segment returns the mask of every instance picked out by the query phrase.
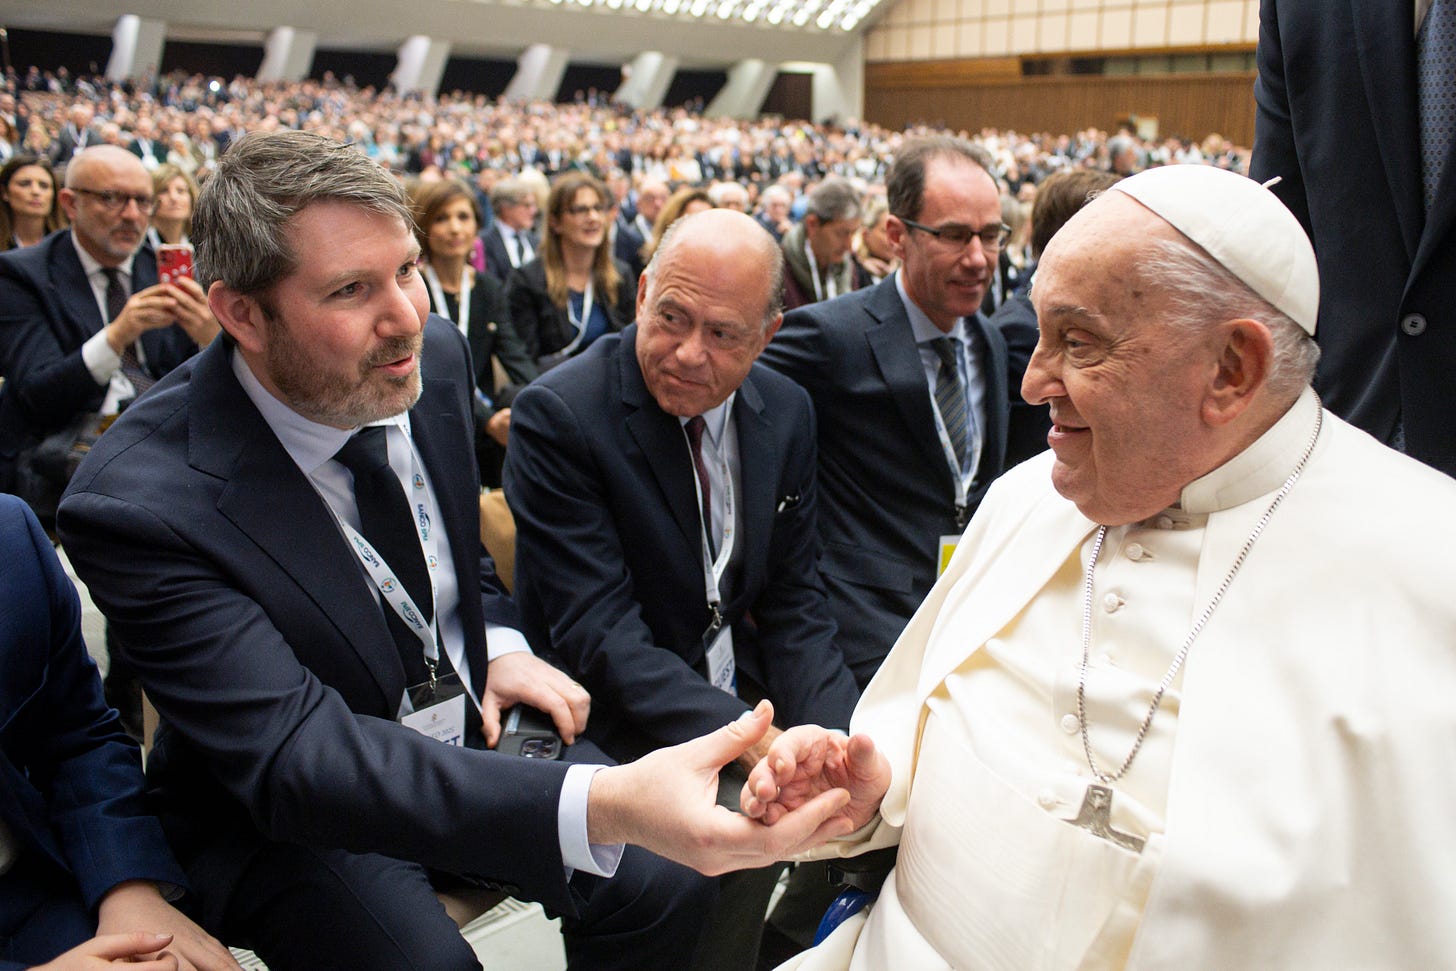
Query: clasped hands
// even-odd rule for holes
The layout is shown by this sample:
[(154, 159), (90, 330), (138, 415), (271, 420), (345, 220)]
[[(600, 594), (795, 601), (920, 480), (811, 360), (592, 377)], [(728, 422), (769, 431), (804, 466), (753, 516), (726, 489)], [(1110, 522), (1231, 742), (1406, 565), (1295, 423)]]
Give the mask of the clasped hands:
[(770, 731), (773, 707), (766, 700), (736, 721), (712, 733), (671, 748), (660, 749), (632, 763), (605, 768), (596, 774), (589, 793), (588, 830), (592, 843), (632, 842), (709, 875), (765, 866), (860, 829), (874, 817), (890, 781), (890, 765), (867, 736), (846, 737), (815, 726), (799, 726), (779, 734), (750, 773), (741, 798), (742, 815), (716, 805), (718, 771), (759, 742)]

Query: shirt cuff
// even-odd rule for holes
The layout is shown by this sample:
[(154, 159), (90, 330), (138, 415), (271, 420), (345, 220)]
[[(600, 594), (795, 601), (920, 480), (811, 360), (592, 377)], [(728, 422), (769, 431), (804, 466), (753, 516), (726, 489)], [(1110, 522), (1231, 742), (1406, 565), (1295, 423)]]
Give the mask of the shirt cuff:
[(485, 624), (487, 640), (487, 657), (490, 662), (507, 654), (525, 651), (530, 653), (531, 649), (523, 633), (513, 628), (488, 622)]
[(569, 767), (562, 787), (558, 808), (558, 835), (563, 863), (568, 870), (567, 880), (576, 869), (601, 877), (612, 877), (615, 873), (624, 850), (624, 844), (593, 844), (588, 841), (587, 820), (588, 793), (595, 773), (605, 767), (600, 765), (574, 764)]
[(91, 375), (98, 385), (104, 385), (110, 382), (111, 378), (120, 369), (121, 361), (120, 357), (107, 341), (105, 326), (83, 344), (81, 350), (82, 359)]

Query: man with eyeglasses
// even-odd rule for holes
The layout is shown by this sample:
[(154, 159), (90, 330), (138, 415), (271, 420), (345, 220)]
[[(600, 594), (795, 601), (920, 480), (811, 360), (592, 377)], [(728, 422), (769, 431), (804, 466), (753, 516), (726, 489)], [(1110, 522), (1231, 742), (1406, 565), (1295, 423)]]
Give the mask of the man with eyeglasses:
[(810, 392), (818, 416), (820, 533), (826, 548), (821, 566), (839, 633), (837, 641), (861, 686), (867, 683), (929, 588), (989, 484), (1002, 472), (1009, 402), (1006, 342), (978, 311), (1004, 238), (997, 187), (980, 150), (962, 140), (938, 137), (907, 142), (889, 175), (887, 235), (902, 268), (875, 286), (787, 313), (781, 331), (762, 355), (763, 362), (795, 379)]
[[(71, 224), (34, 246), (0, 254), (0, 372), (6, 380), (0, 390), (0, 491), (20, 493), (47, 527), (52, 525), (61, 484), (36, 462), (42, 440), (89, 412), (112, 417), (159, 379), (214, 338), (219, 329), (200, 286), (189, 278), (159, 284), (155, 253), (143, 245), (155, 200), (150, 176), (140, 159), (124, 148), (104, 144), (80, 151), (67, 167), (59, 198)], [(117, 659), (107, 672), (107, 701), (121, 711), (124, 727), (138, 739), (142, 731), (140, 691), (129, 669)]]

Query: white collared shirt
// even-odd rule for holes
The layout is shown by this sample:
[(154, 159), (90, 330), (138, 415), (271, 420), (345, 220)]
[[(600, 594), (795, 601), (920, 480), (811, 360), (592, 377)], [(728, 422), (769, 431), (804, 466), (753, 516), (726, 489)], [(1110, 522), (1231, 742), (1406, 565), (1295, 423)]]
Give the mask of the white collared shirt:
[[(103, 266), (83, 248), (72, 229), (71, 241), (89, 283), (103, 323), (102, 328), (82, 345), (81, 352), (83, 362), (98, 385), (110, 385), (100, 410), (102, 414), (114, 414), (118, 411), (120, 403), (134, 397), (136, 393), (130, 380), (122, 373), (120, 356), (106, 340), (105, 327), (110, 323), (106, 298), (109, 281)], [(129, 294), (133, 292), (133, 272), (135, 257), (134, 253), (116, 267)], [(139, 339), (135, 344), (140, 363), (146, 364), (145, 352)]]

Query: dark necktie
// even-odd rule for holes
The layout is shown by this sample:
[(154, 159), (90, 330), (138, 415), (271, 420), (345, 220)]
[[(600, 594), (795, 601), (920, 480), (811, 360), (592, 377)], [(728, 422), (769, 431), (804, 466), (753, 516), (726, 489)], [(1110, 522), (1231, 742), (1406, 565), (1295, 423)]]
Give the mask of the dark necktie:
[(1449, 159), (1456, 130), (1456, 0), (1434, 0), (1417, 34), (1418, 105), (1421, 136), (1423, 193), (1426, 210), (1430, 210), (1445, 165)]
[(935, 387), (935, 401), (961, 469), (965, 468), (968, 425), (964, 389), (961, 382), (952, 339), (948, 337), (940, 337), (929, 341), (940, 360)]
[[(430, 583), (414, 522), (414, 516), (399, 479), (388, 461), (386, 429), (380, 425), (360, 429), (333, 457), (353, 473), (355, 499), (363, 535), (383, 559), (428, 623), (433, 611)], [(381, 605), (398, 648), (410, 684), (422, 683), (428, 677), (421, 640), (387, 602)], [(451, 668), (442, 650), (437, 676), (443, 676)]]
[[(142, 366), (137, 353), (135, 341), (125, 347), (120, 355), (122, 372), (132, 384), (135, 394), (139, 396), (155, 384), (156, 380)], [(129, 295), (118, 268), (104, 267), (103, 272), (107, 278), (106, 298), (108, 323), (118, 318), (125, 308)]]
[(507, 242), (512, 265), (514, 267), (519, 267), (523, 261), (523, 251), (521, 241), (518, 235), (511, 234), (507, 238)]
[(699, 415), (691, 417), (684, 427), (688, 440), (698, 480), (702, 505), (702, 518), (710, 549), (710, 555), (716, 555), (716, 542), (711, 524), (712, 520), (711, 488), (702, 454), (702, 440), (705, 429), (705, 419)]

